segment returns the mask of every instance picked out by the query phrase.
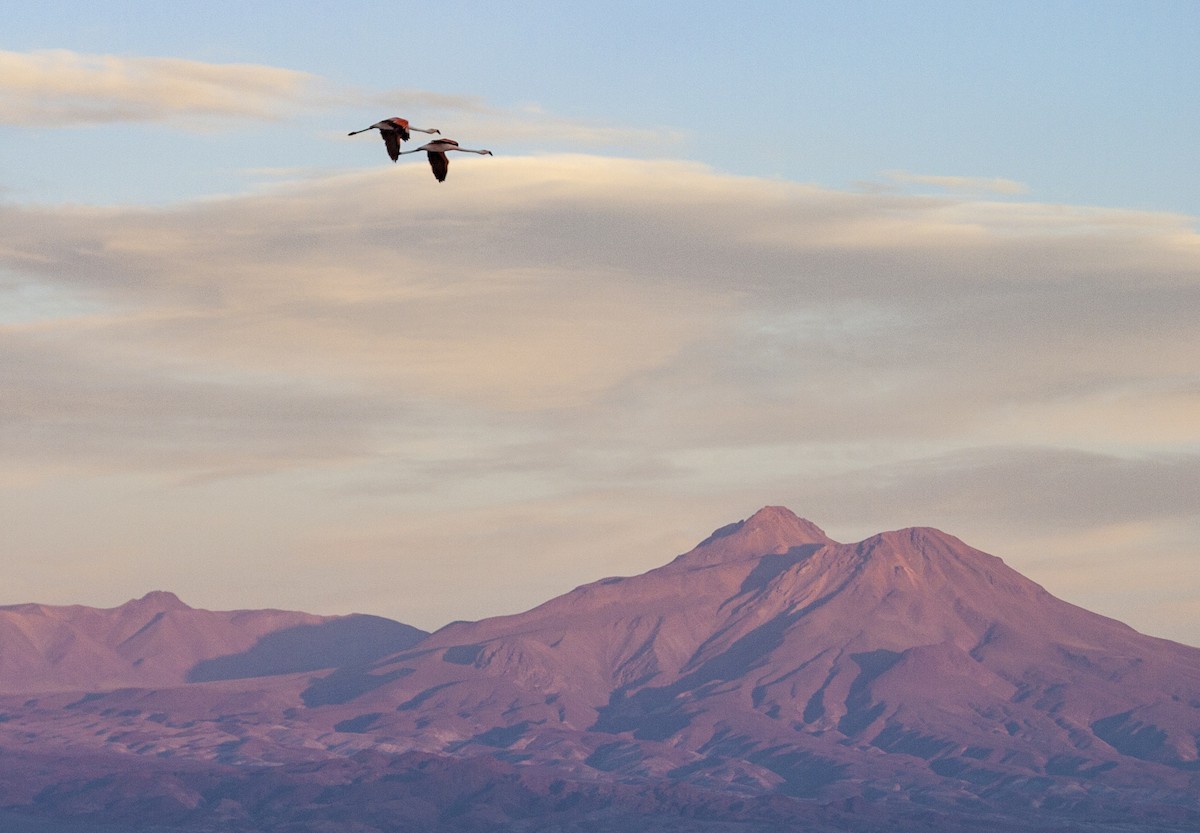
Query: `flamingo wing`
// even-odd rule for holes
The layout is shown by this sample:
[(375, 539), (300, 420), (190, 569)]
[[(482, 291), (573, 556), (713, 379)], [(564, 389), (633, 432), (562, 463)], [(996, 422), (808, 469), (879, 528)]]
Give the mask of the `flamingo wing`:
[(449, 160), (445, 152), (428, 150), (427, 155), (434, 175), (437, 181), (441, 182), (445, 181), (448, 171)]
[(388, 154), (393, 161), (397, 161), (400, 153), (400, 145), (401, 139), (397, 132), (388, 130), (380, 130), (381, 134), (385, 142)]

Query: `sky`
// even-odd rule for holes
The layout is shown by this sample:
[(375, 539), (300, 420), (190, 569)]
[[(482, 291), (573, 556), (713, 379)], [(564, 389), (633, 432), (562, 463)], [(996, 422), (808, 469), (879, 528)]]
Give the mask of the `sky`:
[[(47, 2), (8, 11), (0, 52), (0, 603), (115, 605), (161, 588), (205, 609), (278, 608), (385, 615), (423, 628), (524, 610), (587, 581), (650, 570), (764, 505), (785, 505), (846, 543), (903, 526), (935, 526), (995, 555), (1060, 597), (1157, 635), (1200, 646), (1200, 106), (1200, 4), (1188, 0), (995, 2), (496, 3), (136, 2)], [(421, 153), (391, 163), (377, 134), (345, 135), (394, 115), (495, 155), (455, 154), (447, 181), (436, 183)]]

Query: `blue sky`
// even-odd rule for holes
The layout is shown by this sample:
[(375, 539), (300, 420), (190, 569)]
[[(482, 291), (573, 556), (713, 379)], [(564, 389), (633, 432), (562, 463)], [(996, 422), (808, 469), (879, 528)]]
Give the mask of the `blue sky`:
[[(883, 2), (615, 3), (564, 8), (556, 3), (461, 3), (452, 12), (438, 6), (350, 3), (335, 12), (322, 3), (147, 3), (47, 4), (16, 12), (6, 24), (6, 50), (66, 49), (92, 55), (167, 56), (214, 63), (253, 63), (310, 73), (328, 82), (333, 101), (296, 100), (275, 126), (246, 123), (185, 133), (121, 124), (75, 132), (58, 121), (31, 137), (5, 130), (4, 145), (20, 199), (49, 194), (108, 202), (122, 194), (161, 199), (224, 191), (243, 169), (343, 164), (343, 145), (331, 140), (348, 118), (355, 126), (367, 112), (363, 98), (414, 89), (461, 97), (519, 116), (526, 106), (594, 126), (642, 127), (656, 134), (593, 151), (701, 160), (722, 170), (844, 187), (896, 171), (1008, 178), (1026, 184), (1037, 200), (1198, 212), (1192, 156), (1200, 128), (1190, 83), (1200, 72), (1200, 10), (1188, 1), (1139, 3), (1098, 2)], [(551, 135), (504, 143), (506, 152), (573, 148)]]
[[(9, 574), (0, 602), (115, 604), (159, 587), (206, 608), (269, 606), (388, 615), (423, 627), (523, 609), (590, 579), (647, 570), (766, 503), (785, 504), (844, 541), (903, 525), (935, 525), (997, 555), (1061, 596), (1157, 634), (1199, 644), (1200, 338), (1200, 201), (1197, 174), (1200, 5), (1166, 2), (457, 4), (453, 10), (379, 3), (47, 3), (9, 13), (0, 52), (0, 459), (10, 474), (0, 493)], [(377, 136), (345, 134), (395, 114), (497, 155), (456, 157), (440, 186), (418, 154), (392, 165)]]

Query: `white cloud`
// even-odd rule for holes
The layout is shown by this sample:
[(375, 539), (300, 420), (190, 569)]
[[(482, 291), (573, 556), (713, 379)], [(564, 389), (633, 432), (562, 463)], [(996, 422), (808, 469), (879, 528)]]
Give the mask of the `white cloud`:
[[(716, 174), (699, 166), (567, 156), (454, 160), (450, 182), (436, 185), (422, 164), (299, 183), (260, 195), (161, 210), (5, 208), (0, 254), (8, 269), (49, 294), (109, 310), (41, 325), (39, 337), (92, 359), (97, 342), (115, 365), (147, 358), (206, 378), (271, 377), (304, 386), (402, 389), (407, 396), (508, 412), (592, 407), (604, 417), (673, 413), (670, 445), (719, 441), (741, 445), (799, 436), (823, 441), (966, 435), (991, 443), (1061, 444), (1074, 426), (1090, 426), (1081, 439), (1103, 446), (1131, 420), (1175, 426), (1170, 436), (1183, 443), (1195, 401), (1185, 385), (1198, 347), (1189, 311), (1200, 288), (1186, 270), (1196, 246), (1182, 218), (1013, 204), (995, 205), (856, 195)], [(393, 194), (422, 187), (443, 189), (417, 220), (396, 215)]]
[(66, 50), (41, 50), (29, 52), (0, 51), (0, 123), (45, 127), (72, 127), (119, 122), (149, 122), (227, 118), (278, 119), (322, 88), (321, 80), (308, 73), (274, 67), (246, 64), (216, 64), (174, 58), (84, 54)]
[(619, 149), (642, 150), (647, 147), (656, 147), (666, 154), (683, 143), (685, 135), (682, 131), (655, 126), (637, 127), (567, 118), (546, 111), (536, 105), (500, 106), (476, 96), (457, 95), (408, 88), (378, 93), (359, 92), (351, 96), (378, 108), (380, 113), (396, 111), (423, 114), (419, 127), (437, 127), (466, 146), (480, 147), (481, 137), (486, 137), (486, 144), (518, 146), (534, 152), (566, 148), (585, 149)]
[(884, 173), (891, 181), (905, 185), (924, 185), (955, 193), (978, 194), (1017, 195), (1028, 193), (1029, 189), (1026, 184), (1001, 177), (986, 177), (916, 174), (904, 171), (888, 171)]
[(414, 89), (381, 92), (352, 88), (306, 72), (257, 64), (218, 64), (178, 58), (89, 54), (57, 49), (22, 52), (0, 50), (0, 124), (45, 128), (74, 128), (90, 125), (167, 122), (188, 127), (210, 128), (221, 122), (240, 119), (283, 120), (300, 112), (356, 106), (369, 113), (366, 123), (398, 114), (413, 118), (418, 126), (444, 128), (466, 146), (486, 135), (488, 143), (517, 144), (534, 149), (556, 147), (612, 148), (631, 147), (651, 141), (666, 149), (684, 139), (681, 133), (659, 128), (631, 128), (558, 117), (535, 106), (500, 107), (477, 97)]

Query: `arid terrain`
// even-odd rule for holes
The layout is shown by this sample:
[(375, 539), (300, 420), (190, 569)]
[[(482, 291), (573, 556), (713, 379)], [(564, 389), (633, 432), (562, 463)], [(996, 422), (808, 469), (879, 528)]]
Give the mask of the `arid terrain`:
[(725, 831), (1192, 830), (1200, 828), (1200, 649), (1156, 639), (1054, 597), (995, 558), (935, 529), (909, 528), (842, 545), (784, 508), (769, 507), (717, 531), (696, 548), (643, 575), (594, 581), (522, 614), (450, 625), (431, 634), (374, 616), (323, 617), (278, 611), (203, 612), (161, 591), (112, 609), (23, 605), (0, 608), (0, 827), (20, 833), (163, 831)]

